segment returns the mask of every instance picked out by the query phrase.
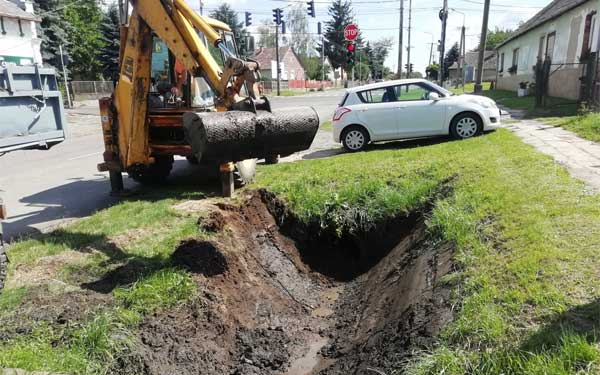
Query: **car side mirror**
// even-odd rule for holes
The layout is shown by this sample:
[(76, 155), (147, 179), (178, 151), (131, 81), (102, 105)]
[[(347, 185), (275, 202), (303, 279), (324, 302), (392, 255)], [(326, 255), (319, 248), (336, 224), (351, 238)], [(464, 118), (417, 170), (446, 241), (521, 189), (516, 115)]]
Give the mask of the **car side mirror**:
[(432, 92), (429, 95), (429, 100), (437, 101), (440, 100), (440, 97), (438, 93)]

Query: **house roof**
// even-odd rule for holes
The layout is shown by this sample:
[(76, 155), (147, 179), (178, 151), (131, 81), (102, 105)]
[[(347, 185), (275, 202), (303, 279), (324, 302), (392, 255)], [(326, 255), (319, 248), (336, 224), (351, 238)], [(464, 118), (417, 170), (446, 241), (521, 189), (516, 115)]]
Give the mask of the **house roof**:
[[(261, 47), (255, 55), (251, 57), (251, 59), (257, 61), (262, 70), (271, 70), (271, 62), (276, 60), (276, 48), (267, 48)], [(288, 52), (292, 52), (301, 65), (302, 64), (300, 60), (291, 49), (290, 47), (279, 47), (280, 61)]]
[(560, 16), (570, 10), (591, 0), (554, 0), (530, 19), (523, 24), (516, 30), (504, 41), (496, 47), (499, 48), (511, 41), (543, 24)]
[[(484, 56), (484, 69), (496, 69), (497, 62), (496, 53), (495, 51), (485, 51)], [(472, 52), (466, 52), (465, 57), (465, 64), (471, 66), (477, 66), (479, 54), (476, 50)], [(456, 62), (449, 68), (452, 69), (458, 69), (458, 63)]]
[(40, 22), (41, 19), (30, 13), (29, 13), (22, 9), (16, 4), (10, 1), (6, 0), (0, 0), (0, 16), (10, 18), (14, 18), (24, 20)]

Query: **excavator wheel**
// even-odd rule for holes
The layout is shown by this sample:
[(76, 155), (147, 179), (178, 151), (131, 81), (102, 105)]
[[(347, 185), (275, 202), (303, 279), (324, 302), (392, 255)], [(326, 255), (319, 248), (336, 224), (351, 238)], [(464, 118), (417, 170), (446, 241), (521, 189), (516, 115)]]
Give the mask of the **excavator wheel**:
[(156, 156), (154, 163), (148, 166), (137, 166), (128, 170), (128, 175), (137, 182), (148, 185), (159, 184), (165, 181), (171, 172), (174, 160), (172, 156)]
[(234, 176), (234, 184), (235, 188), (240, 188), (250, 183), (254, 179), (256, 171), (257, 159), (248, 159), (235, 163)]
[(8, 262), (8, 258), (5, 252), (4, 247), (1, 243), (0, 246), (0, 293), (4, 287), (5, 279), (6, 281)]

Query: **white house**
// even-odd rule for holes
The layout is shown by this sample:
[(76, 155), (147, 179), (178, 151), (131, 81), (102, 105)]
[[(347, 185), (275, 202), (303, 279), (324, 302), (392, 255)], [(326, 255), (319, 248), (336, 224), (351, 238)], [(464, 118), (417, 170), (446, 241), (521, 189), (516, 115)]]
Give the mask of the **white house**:
[(41, 21), (34, 13), (33, 5), (30, 0), (0, 0), (0, 62), (10, 62), (20, 65), (42, 64), (42, 59), (40, 50), (41, 42), (37, 35), (36, 24)]
[(597, 13), (600, 8), (600, 0), (555, 0), (521, 26), (505, 41), (497, 47), (498, 57), (497, 88), (502, 89), (516, 91), (520, 82), (535, 82), (534, 67), (538, 59), (550, 58), (553, 65), (551, 71), (548, 87), (548, 95), (553, 96), (574, 99), (579, 99), (580, 79), (583, 73), (583, 63), (591, 52), (598, 52), (599, 32), (600, 22), (597, 22)]

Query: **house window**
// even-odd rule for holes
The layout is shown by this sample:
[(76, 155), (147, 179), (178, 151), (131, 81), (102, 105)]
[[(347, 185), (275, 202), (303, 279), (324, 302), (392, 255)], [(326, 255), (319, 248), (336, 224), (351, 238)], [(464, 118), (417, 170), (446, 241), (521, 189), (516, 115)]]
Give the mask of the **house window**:
[(549, 58), (551, 61), (553, 57), (556, 33), (554, 32), (550, 34), (548, 34), (546, 42), (546, 58)]
[(504, 60), (505, 54), (503, 53), (501, 53), (500, 58), (499, 72), (503, 72), (504, 70)]
[(511, 70), (513, 70), (516, 74), (516, 72), (518, 69), (519, 52), (519, 48), (517, 48), (513, 50), (512, 61), (512, 65)]
[(544, 35), (542, 35), (539, 40), (538, 53), (537, 58), (543, 60), (544, 56), (544, 44), (546, 36)]

